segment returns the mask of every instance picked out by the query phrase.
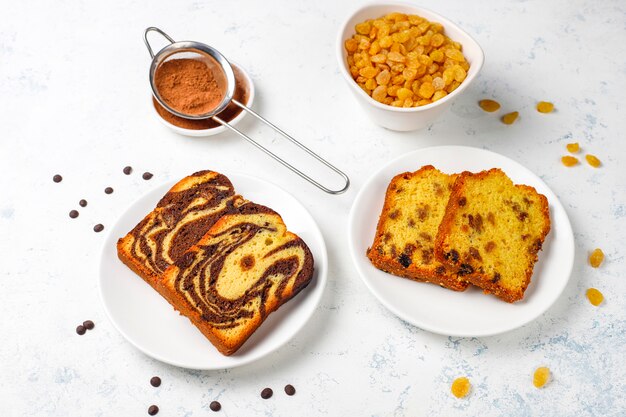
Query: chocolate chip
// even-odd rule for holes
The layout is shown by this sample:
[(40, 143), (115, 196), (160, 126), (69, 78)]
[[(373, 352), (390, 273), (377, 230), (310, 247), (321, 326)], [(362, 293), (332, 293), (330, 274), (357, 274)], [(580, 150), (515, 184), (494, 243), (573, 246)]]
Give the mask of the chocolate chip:
[(84, 335), (86, 331), (86, 328), (82, 325), (78, 325), (76, 329), (76, 333), (79, 335)]
[(161, 385), (161, 381), (160, 377), (156, 376), (155, 376), (150, 379), (150, 384), (154, 387), (158, 387)]
[(131, 166), (127, 166), (123, 168), (123, 172), (125, 175), (129, 175), (131, 174), (133, 169), (132, 168)]
[(143, 179), (146, 180), (150, 180), (153, 176), (153, 174), (149, 172), (144, 172), (142, 176)]
[(268, 399), (272, 397), (273, 394), (273, 390), (270, 388), (264, 388), (261, 393), (261, 397), (264, 399)]
[(61, 175), (57, 174), (53, 176), (53, 180), (56, 184), (57, 183), (61, 182), (63, 178), (62, 177)]
[(98, 224), (94, 226), (93, 229), (96, 232), (102, 232), (100, 231), (104, 230), (104, 226), (102, 224)]
[(398, 261), (404, 268), (408, 268), (410, 266), (412, 262), (411, 258), (407, 255), (403, 253), (399, 256)]
[(79, 202), (79, 205), (82, 207), (86, 207), (88, 203), (87, 202), (85, 199), (81, 199)]
[(212, 401), (210, 404), (210, 409), (215, 412), (220, 411), (221, 409), (221, 404), (217, 401)]
[(290, 384), (289, 384), (284, 387), (284, 389), (285, 393), (290, 396), (293, 396), (296, 392), (295, 388)]
[(90, 320), (87, 320), (83, 322), (83, 326), (88, 330), (93, 330), (95, 326), (94, 322)]
[(159, 410), (158, 406), (154, 405), (151, 405), (148, 409), (148, 414), (152, 416), (156, 415), (159, 411)]
[(104, 191), (107, 194), (112, 194), (114, 190), (113, 189), (112, 187), (106, 187)]
[(79, 212), (76, 210), (71, 210), (69, 213), (69, 217), (72, 218), (77, 218), (79, 216)]

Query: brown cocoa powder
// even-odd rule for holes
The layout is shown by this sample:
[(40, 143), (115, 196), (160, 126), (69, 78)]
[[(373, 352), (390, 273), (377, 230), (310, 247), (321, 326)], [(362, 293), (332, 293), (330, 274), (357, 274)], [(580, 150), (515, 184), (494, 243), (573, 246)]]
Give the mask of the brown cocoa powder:
[[(171, 124), (182, 128), (194, 130), (202, 130), (214, 128), (222, 125), (209, 117), (209, 119), (193, 120), (179, 117), (171, 113), (159, 104), (157, 100), (153, 98), (153, 104), (159, 116)], [(233, 66), (236, 84), (233, 98), (241, 103), (246, 104), (249, 97), (249, 90), (245, 78), (239, 69)], [(227, 122), (231, 121), (241, 113), (242, 109), (233, 103), (230, 103), (224, 110), (216, 116)]]
[(210, 68), (204, 62), (194, 59), (174, 59), (163, 63), (157, 68), (154, 78), (155, 86), (162, 100), (173, 109), (181, 113), (192, 115), (200, 115), (212, 111), (223, 100), (224, 94)]

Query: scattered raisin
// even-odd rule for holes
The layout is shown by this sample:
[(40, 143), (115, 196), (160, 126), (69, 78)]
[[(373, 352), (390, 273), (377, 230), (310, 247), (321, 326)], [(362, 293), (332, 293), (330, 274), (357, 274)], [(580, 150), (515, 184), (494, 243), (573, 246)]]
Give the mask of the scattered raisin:
[(601, 165), (601, 161), (595, 156), (590, 154), (586, 154), (585, 158), (589, 165), (595, 168), (599, 167)]
[(446, 270), (444, 266), (439, 266), (435, 269), (435, 273), (438, 275), (443, 275), (446, 271)]
[(496, 101), (488, 99), (484, 99), (479, 101), (479, 105), (484, 111), (489, 112), (494, 112), (500, 109), (500, 104)]
[(431, 263), (432, 263), (433, 257), (433, 249), (431, 248), (428, 250), (423, 249), (421, 253), (422, 255), (422, 263), (428, 265)]
[(476, 248), (472, 247), (469, 248), (469, 253), (471, 256), (473, 258), (480, 261), (482, 259), (479, 252)]
[(577, 142), (575, 143), (570, 143), (566, 145), (567, 150), (571, 153), (578, 153), (580, 149), (580, 147), (578, 143)]
[(576, 165), (579, 163), (578, 159), (572, 156), (563, 156), (561, 159), (562, 163), (567, 167), (571, 167)]
[(460, 197), (458, 201), (458, 205), (462, 207), (466, 205), (466, 197)]
[(495, 272), (494, 275), (493, 279), (490, 281), (495, 284), (496, 283), (501, 279), (501, 274), (497, 272)]
[(598, 290), (594, 288), (590, 288), (586, 291), (586, 295), (590, 303), (595, 306), (598, 306), (603, 302), (604, 298), (602, 293)]
[(495, 225), (495, 217), (493, 213), (491, 212), (489, 212), (487, 216), (487, 220), (488, 220), (490, 224)]
[(540, 101), (537, 105), (537, 110), (541, 113), (549, 113), (553, 111), (554, 109), (554, 104), (550, 102)]
[(519, 112), (515, 111), (504, 115), (505, 116), (502, 116), (501, 120), (504, 124), (509, 125), (513, 124), (517, 119), (519, 115)]
[(395, 210), (389, 214), (389, 218), (394, 219), (396, 219), (399, 215), (399, 210)]
[(518, 219), (523, 222), (528, 216), (528, 213), (521, 211), (518, 215)]
[(495, 242), (491, 241), (489, 241), (485, 246), (485, 251), (489, 253), (490, 252), (496, 247), (496, 246)]
[(451, 386), (451, 391), (454, 396), (458, 398), (462, 398), (468, 395), (471, 388), (471, 384), (468, 378), (464, 377), (459, 377), (454, 380)]
[(446, 260), (450, 260), (455, 263), (458, 262), (459, 258), (459, 254), (456, 250), (452, 249), (451, 251), (445, 254), (445, 258)]
[(598, 268), (602, 263), (604, 259), (604, 255), (603, 251), (599, 248), (596, 248), (591, 254), (589, 257), (589, 261), (590, 265), (594, 268)]
[(545, 367), (540, 367), (535, 370), (533, 377), (533, 385), (537, 388), (542, 388), (548, 381), (550, 377), (550, 372), (549, 368)]

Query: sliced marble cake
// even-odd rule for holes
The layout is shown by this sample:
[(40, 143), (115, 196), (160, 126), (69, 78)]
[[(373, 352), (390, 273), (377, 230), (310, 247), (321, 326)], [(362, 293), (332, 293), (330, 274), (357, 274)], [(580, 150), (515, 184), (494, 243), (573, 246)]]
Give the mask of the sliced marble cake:
[(457, 175), (447, 175), (428, 165), (412, 173), (408, 172), (397, 175), (391, 181), (387, 189), (384, 205), (378, 223), (374, 242), (367, 252), (367, 256), (375, 267), (391, 274), (419, 281), (427, 281), (455, 291), (464, 291), (468, 286), (467, 282), (456, 274), (453, 268), (449, 268), (434, 257), (434, 243), (440, 222), (443, 217), (453, 183)]
[(313, 257), (309, 249), (302, 239), (287, 230), (280, 215), (264, 206), (248, 202), (238, 208), (236, 212), (225, 215), (196, 243), (165, 272), (159, 290), (175, 309), (188, 318), (215, 346), (223, 355), (230, 355), (237, 351), (270, 314), (308, 285), (313, 275)]
[(118, 240), (117, 246), (118, 256), (126, 265), (156, 289), (162, 273), (190, 247), (200, 239), (219, 218), (228, 213), (234, 212), (244, 201), (241, 197), (235, 194), (233, 186), (227, 176), (208, 170), (194, 173), (175, 184), (158, 203), (155, 209), (124, 237)]

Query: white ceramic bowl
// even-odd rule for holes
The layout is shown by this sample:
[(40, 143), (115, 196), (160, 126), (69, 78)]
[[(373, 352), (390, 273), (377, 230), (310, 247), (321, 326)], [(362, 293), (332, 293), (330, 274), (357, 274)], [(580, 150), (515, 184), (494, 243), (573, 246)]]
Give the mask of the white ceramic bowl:
[[(448, 108), (455, 99), (467, 89), (477, 76), (484, 62), (484, 53), (477, 42), (457, 25), (444, 17), (429, 10), (408, 3), (398, 2), (380, 2), (366, 5), (357, 10), (346, 19), (338, 32), (336, 52), (340, 70), (355, 97), (367, 114), (376, 124), (389, 129), (399, 131), (408, 131), (420, 129), (426, 127)], [(378, 18), (392, 12), (399, 12), (409, 14), (416, 14), (430, 21), (441, 23), (444, 27), (445, 34), (453, 40), (463, 44), (463, 53), (470, 65), (466, 78), (457, 89), (445, 97), (431, 104), (412, 108), (399, 108), (379, 103), (373, 99), (359, 87), (350, 74), (347, 62), (347, 55), (344, 45), (345, 41), (355, 34), (355, 25), (368, 19)]]
[[(189, 129), (180, 127), (172, 124), (162, 118), (154, 107), (151, 94), (150, 98), (150, 102), (156, 117), (160, 122), (175, 132), (184, 136), (199, 137), (205, 137), (214, 135), (225, 131), (227, 128), (221, 125), (210, 129)], [(247, 107), (251, 107), (253, 103), (255, 95), (255, 89), (251, 78), (245, 69), (241, 65), (231, 62), (230, 61), (232, 67), (237, 68), (242, 74), (248, 86), (248, 99), (246, 103), (244, 103)], [(235, 118), (228, 122), (232, 127), (242, 120), (248, 112), (242, 110)]]

